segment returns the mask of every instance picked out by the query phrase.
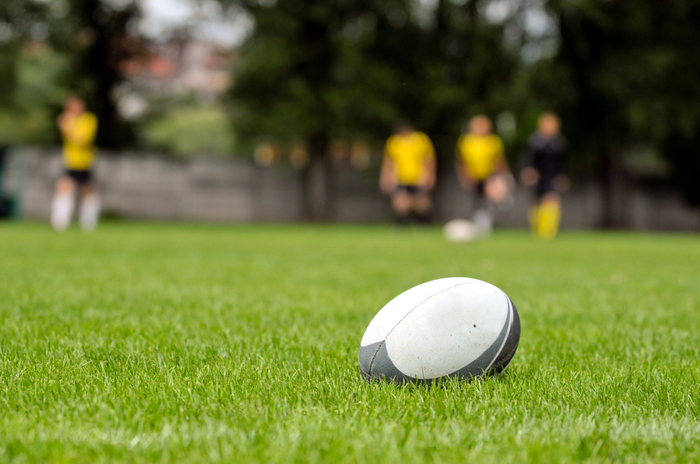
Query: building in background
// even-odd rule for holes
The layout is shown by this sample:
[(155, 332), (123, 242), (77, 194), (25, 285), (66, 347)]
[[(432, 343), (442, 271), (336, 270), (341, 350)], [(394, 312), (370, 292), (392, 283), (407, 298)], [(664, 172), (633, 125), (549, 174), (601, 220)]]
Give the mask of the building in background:
[(133, 47), (138, 47), (140, 52), (122, 64), (123, 74), (125, 79), (118, 91), (118, 107), (123, 117), (132, 120), (140, 118), (147, 111), (149, 101), (190, 96), (194, 96), (199, 104), (214, 104), (231, 86), (231, 69), (236, 57), (236, 51), (215, 42), (182, 35), (171, 39), (163, 43), (135, 43)]

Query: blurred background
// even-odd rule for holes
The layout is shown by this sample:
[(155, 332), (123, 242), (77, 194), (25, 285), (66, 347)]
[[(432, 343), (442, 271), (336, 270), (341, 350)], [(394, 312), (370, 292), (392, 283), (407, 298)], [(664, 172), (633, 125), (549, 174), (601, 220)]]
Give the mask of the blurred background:
[[(700, 220), (700, 2), (688, 0), (200, 0), (2, 0), (0, 10), (0, 216), (48, 219), (54, 182), (61, 172), (60, 139), (55, 120), (67, 95), (78, 92), (99, 119), (97, 177), (106, 217), (215, 221), (292, 221), (389, 222), (390, 206), (377, 187), (383, 144), (398, 120), (407, 119), (433, 139), (438, 157), (436, 219), (444, 221), (465, 215), (467, 195), (460, 190), (453, 168), (455, 144), (468, 119), (479, 112), (491, 116), (506, 146), (508, 160), (515, 169), (521, 166), (523, 149), (541, 111), (557, 111), (570, 146), (565, 167), (573, 186), (564, 197), (562, 227), (699, 230)], [(527, 227), (528, 190), (517, 189), (515, 210), (496, 219), (500, 226)]]

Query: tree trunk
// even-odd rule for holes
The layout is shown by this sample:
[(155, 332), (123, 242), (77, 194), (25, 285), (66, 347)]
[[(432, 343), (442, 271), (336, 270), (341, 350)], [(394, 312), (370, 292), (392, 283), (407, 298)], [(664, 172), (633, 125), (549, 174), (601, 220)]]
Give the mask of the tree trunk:
[(126, 33), (128, 22), (137, 15), (136, 3), (122, 10), (104, 13), (99, 0), (85, 0), (80, 2), (78, 12), (85, 24), (95, 34), (94, 41), (83, 54), (81, 62), (77, 70), (79, 80), (86, 77), (91, 80), (91, 102), (98, 119), (98, 131), (96, 143), (100, 146), (106, 148), (117, 148), (124, 144), (124, 139), (119, 132), (119, 118), (113, 96), (113, 91), (122, 79), (120, 71), (120, 64), (129, 54), (125, 47)]
[(309, 143), (310, 160), (302, 173), (303, 205), (304, 220), (315, 222), (327, 221), (333, 218), (333, 208), (335, 193), (335, 188), (332, 164), (327, 154), (328, 137), (324, 135), (319, 135), (311, 139)]
[(298, 14), (302, 14), (301, 27), (301, 40), (305, 53), (305, 58), (300, 65), (299, 72), (308, 82), (313, 93), (315, 112), (320, 121), (320, 125), (308, 138), (310, 160), (303, 173), (302, 180), (303, 184), (304, 218), (309, 221), (325, 221), (331, 218), (333, 192), (332, 167), (328, 154), (330, 138), (330, 118), (323, 90), (333, 82), (333, 45), (329, 29), (330, 25), (326, 20), (318, 17), (314, 10), (319, 9), (324, 0), (299, 2)]
[(620, 155), (611, 153), (605, 163), (604, 170), (602, 177), (603, 181), (603, 204), (602, 227), (605, 229), (622, 229), (629, 226), (627, 200), (627, 184), (625, 175), (620, 165)]

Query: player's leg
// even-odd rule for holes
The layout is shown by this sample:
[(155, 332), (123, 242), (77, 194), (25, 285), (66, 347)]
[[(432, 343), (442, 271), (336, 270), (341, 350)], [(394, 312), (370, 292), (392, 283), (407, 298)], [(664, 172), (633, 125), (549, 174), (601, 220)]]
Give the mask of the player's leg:
[(477, 184), (473, 196), (473, 212), (472, 219), (479, 235), (483, 237), (490, 235), (493, 228), (493, 214), (492, 207), (486, 195), (485, 188), (485, 182), (482, 181)]
[(485, 208), (487, 203), (485, 192), (485, 182), (480, 182), (475, 185), (473, 190), (472, 197), (471, 211), (473, 216), (477, 211)]
[(419, 222), (423, 224), (429, 224), (431, 220), (432, 202), (428, 192), (418, 190), (413, 197), (413, 210), (415, 213)]
[(397, 225), (404, 226), (409, 224), (412, 204), (411, 195), (405, 187), (398, 186), (391, 199), (392, 208), (394, 212)]
[(95, 229), (98, 223), (101, 205), (101, 202), (94, 184), (89, 174), (86, 174), (86, 183), (83, 185), (81, 193), (82, 194), (79, 221), (81, 229), (86, 232), (89, 232)]
[(538, 216), (537, 233), (540, 238), (548, 240), (555, 238), (558, 232), (561, 218), (561, 200), (558, 193), (551, 191), (543, 196), (538, 209), (539, 211)]
[(536, 237), (540, 237), (540, 226), (541, 214), (540, 206), (546, 193), (550, 190), (546, 181), (545, 183), (541, 177), (540, 178), (534, 187), (535, 201), (531, 207), (529, 213), (530, 227), (532, 235)]
[(530, 225), (530, 229), (533, 236), (539, 236), (539, 220), (540, 218), (539, 201), (531, 206), (528, 213), (528, 217)]
[(75, 198), (76, 182), (68, 175), (64, 175), (57, 181), (55, 193), (52, 203), (51, 214), (51, 224), (54, 229), (58, 231), (64, 230), (69, 226), (75, 205)]

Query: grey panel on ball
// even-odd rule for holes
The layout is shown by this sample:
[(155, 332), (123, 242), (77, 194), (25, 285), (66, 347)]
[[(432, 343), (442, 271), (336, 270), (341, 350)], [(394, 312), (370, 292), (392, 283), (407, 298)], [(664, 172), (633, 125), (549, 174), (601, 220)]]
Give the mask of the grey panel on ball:
[(386, 341), (383, 341), (373, 360), (370, 367), (372, 378), (384, 378), (387, 380), (392, 380), (399, 383), (415, 380), (407, 376), (395, 367), (389, 356)]
[(478, 358), (468, 365), (449, 375), (451, 377), (457, 377), (468, 380), (477, 377), (482, 376), (490, 367), (495, 358), (499, 355), (499, 351), (504, 344), (512, 319), (512, 312), (509, 309), (507, 318), (502, 329), (497, 338), (490, 347), (483, 352)]
[(368, 381), (371, 380), (370, 369), (372, 360), (375, 355), (379, 349), (384, 342), (380, 341), (372, 344), (360, 347), (359, 356), (359, 364), (360, 370), (362, 374)]
[(361, 347), (359, 356), (360, 360), (360, 369), (368, 382), (374, 379), (383, 379), (397, 383), (401, 383), (414, 380), (404, 374), (395, 367), (389, 356), (385, 341), (381, 341), (367, 346)]
[(491, 367), (491, 372), (497, 374), (505, 370), (512, 360), (516, 352), (519, 345), (520, 334), (521, 332), (519, 315), (515, 306), (511, 300), (509, 299), (513, 314), (513, 319), (510, 331), (503, 348)]

